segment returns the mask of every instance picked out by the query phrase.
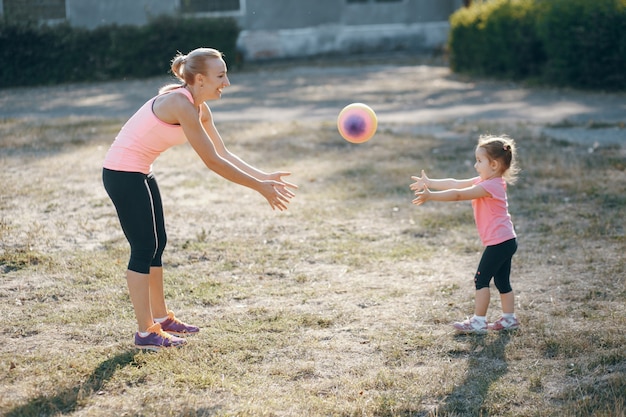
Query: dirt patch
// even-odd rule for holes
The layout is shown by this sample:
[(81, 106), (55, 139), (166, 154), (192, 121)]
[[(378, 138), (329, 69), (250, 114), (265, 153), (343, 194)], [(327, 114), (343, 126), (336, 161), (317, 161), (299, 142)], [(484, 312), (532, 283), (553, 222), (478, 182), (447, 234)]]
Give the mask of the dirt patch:
[[(577, 141), (622, 144), (626, 135), (626, 93), (584, 92), (567, 89), (533, 88), (514, 83), (472, 79), (454, 74), (439, 60), (385, 56), (375, 59), (323, 61), (259, 65), (247, 70), (230, 71), (231, 87), (226, 89), (222, 100), (210, 103), (217, 122), (272, 121), (333, 121), (342, 107), (352, 102), (365, 102), (377, 112), (381, 128), (392, 128), (397, 124), (412, 126), (436, 125), (449, 131), (454, 124), (465, 121), (493, 123), (522, 123), (541, 129), (548, 125), (547, 135), (566, 140), (570, 136)], [(131, 80), (92, 84), (71, 84), (62, 86), (7, 89), (0, 91), (0, 118), (118, 118), (125, 120), (163, 85), (173, 81), (166, 76), (143, 80)]]

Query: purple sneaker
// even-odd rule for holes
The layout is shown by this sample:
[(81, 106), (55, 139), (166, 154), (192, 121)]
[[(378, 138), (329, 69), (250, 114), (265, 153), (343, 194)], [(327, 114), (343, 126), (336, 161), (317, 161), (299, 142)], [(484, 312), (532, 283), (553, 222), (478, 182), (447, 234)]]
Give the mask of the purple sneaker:
[(189, 325), (177, 319), (172, 311), (168, 311), (168, 315), (166, 320), (160, 323), (162, 330), (170, 334), (178, 336), (189, 336), (197, 334), (199, 332), (199, 328), (195, 326)]
[(148, 335), (144, 337), (140, 336), (138, 332), (135, 335), (135, 347), (141, 349), (157, 351), (163, 348), (177, 347), (181, 347), (188, 342), (184, 339), (171, 335), (163, 331), (159, 323), (155, 323), (147, 329)]

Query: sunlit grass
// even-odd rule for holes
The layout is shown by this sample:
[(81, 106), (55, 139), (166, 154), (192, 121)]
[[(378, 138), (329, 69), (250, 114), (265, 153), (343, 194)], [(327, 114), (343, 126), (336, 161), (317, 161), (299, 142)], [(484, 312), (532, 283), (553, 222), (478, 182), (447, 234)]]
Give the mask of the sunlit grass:
[[(522, 171), (518, 184), (509, 187), (510, 210), (519, 235), (519, 249), (514, 259), (512, 278), (522, 328), (514, 333), (470, 337), (454, 336), (449, 325), (473, 312), (473, 275), (482, 250), (469, 203), (411, 205), (410, 178), (424, 168), (431, 176), (471, 176), (476, 131), (507, 131), (506, 125), (455, 125), (460, 140), (402, 136), (384, 128), (368, 144), (353, 146), (339, 139), (333, 124), (227, 124), (221, 127), (231, 149), (257, 166), (291, 170), (300, 189), (287, 213), (272, 212), (260, 196), (211, 174), (187, 146), (166, 152), (155, 167), (164, 198), (169, 239), (164, 258), (167, 303), (183, 319), (203, 327), (184, 349), (153, 354), (134, 351), (132, 343), (135, 321), (123, 276), (128, 258), (128, 247), (99, 178), (100, 162), (120, 122), (116, 120), (93, 122), (63, 120), (36, 123), (11, 120), (2, 122), (0, 225), (0, 302), (3, 306), (0, 355), (0, 413), (9, 416), (95, 415), (238, 416), (623, 416), (626, 408), (626, 329), (624, 235), (625, 157), (622, 148), (588, 148), (536, 136), (519, 125), (507, 132), (518, 141)], [(495, 319), (501, 306), (494, 289), (489, 314)]]

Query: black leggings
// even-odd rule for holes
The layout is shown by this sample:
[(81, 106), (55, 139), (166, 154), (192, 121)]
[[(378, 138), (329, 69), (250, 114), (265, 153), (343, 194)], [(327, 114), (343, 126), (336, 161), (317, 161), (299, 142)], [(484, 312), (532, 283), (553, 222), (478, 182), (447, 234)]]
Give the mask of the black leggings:
[(131, 251), (128, 269), (135, 272), (146, 274), (150, 273), (150, 267), (162, 267), (162, 255), (167, 241), (161, 197), (156, 180), (152, 174), (147, 175), (142, 173), (115, 171), (104, 168), (102, 177), (104, 186), (116, 209), (122, 229), (130, 245)]
[(501, 294), (505, 294), (511, 292), (510, 277), (511, 264), (512, 258), (517, 249), (517, 243), (515, 238), (509, 240), (499, 244), (486, 247), (482, 256), (474, 279), (476, 290), (489, 287), (492, 277), (496, 287)]

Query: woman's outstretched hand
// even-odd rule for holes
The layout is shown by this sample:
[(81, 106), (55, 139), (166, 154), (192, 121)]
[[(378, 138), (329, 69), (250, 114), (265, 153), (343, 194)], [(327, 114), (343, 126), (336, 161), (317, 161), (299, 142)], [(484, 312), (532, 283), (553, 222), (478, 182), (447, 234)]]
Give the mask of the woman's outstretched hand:
[(262, 190), (260, 190), (261, 194), (266, 198), (273, 210), (278, 209), (282, 211), (287, 209), (287, 205), (295, 195), (293, 191), (299, 187), (292, 183), (286, 181), (281, 177), (290, 175), (290, 173), (279, 171), (267, 175), (268, 180), (264, 181), (263, 182)]

